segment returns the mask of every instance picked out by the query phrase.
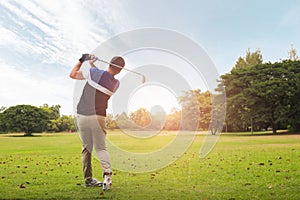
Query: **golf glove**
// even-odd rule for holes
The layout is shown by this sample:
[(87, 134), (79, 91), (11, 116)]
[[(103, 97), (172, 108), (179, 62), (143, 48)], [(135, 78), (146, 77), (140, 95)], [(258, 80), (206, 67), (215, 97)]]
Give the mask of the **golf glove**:
[(91, 58), (91, 55), (89, 54), (82, 54), (82, 56), (79, 60), (82, 64), (84, 61), (91, 60), (90, 56)]

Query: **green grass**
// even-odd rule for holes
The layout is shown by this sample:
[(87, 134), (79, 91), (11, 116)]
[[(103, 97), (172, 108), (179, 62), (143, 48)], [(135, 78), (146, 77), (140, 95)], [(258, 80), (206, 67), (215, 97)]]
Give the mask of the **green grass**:
[[(239, 134), (229, 135), (222, 135), (212, 152), (203, 159), (199, 159), (199, 152), (204, 136), (197, 135), (194, 142), (185, 154), (175, 162), (163, 169), (149, 173), (131, 173), (114, 170), (112, 190), (102, 193), (99, 187), (86, 189), (83, 185), (81, 165), (81, 149), (80, 140), (77, 134), (66, 134), (42, 134), (32, 137), (12, 137), (12, 135), (0, 135), (0, 199), (214, 199), (252, 199), (300, 199), (299, 187), (300, 183), (300, 135), (296, 134), (290, 135), (266, 135), (260, 134), (255, 136)], [(162, 147), (174, 139), (174, 134), (166, 135), (160, 135), (146, 139), (139, 139), (122, 134), (117, 131), (109, 132), (109, 140), (124, 149), (135, 152), (149, 152)], [(101, 180), (101, 171), (97, 160), (93, 157), (94, 175)]]

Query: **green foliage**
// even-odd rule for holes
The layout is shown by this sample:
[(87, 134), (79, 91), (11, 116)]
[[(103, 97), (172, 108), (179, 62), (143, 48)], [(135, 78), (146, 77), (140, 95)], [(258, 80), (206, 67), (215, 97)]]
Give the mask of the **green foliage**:
[(262, 64), (263, 60), (262, 55), (260, 50), (258, 49), (254, 52), (250, 52), (250, 49), (248, 49), (246, 53), (246, 54), (245, 58), (241, 57), (239, 57), (234, 67), (231, 72), (237, 69), (239, 69), (249, 67), (260, 64)]
[(226, 97), (224, 85), (221, 83), (220, 82), (215, 90), (216, 93), (213, 95), (212, 106), (212, 113), (209, 130), (211, 131), (212, 135), (216, 135), (218, 132), (222, 132), (223, 128), (224, 129), (226, 113)]
[(123, 129), (127, 129), (131, 128), (131, 123), (132, 123), (130, 119), (124, 111), (123, 113), (120, 113), (122, 114), (116, 116), (116, 120), (115, 121), (117, 125), (117, 127)]
[(28, 105), (18, 105), (9, 108), (5, 110), (2, 114), (1, 120), (7, 132), (25, 132), (25, 135), (30, 135), (34, 132), (40, 132), (44, 130), (47, 124), (48, 120), (47, 113), (41, 109), (34, 106)]
[(50, 121), (47, 126), (47, 131), (50, 132), (57, 132), (72, 131), (76, 131), (75, 123), (75, 119), (70, 115), (62, 115), (62, 116), (55, 119), (50, 120)]
[(162, 129), (167, 130), (179, 130), (180, 128), (180, 123), (182, 115), (182, 111), (180, 111), (173, 109), (171, 113), (167, 115), (167, 119), (166, 119), (164, 128)]
[(51, 120), (56, 119), (60, 117), (60, 107), (62, 106), (58, 105), (57, 105), (49, 107), (49, 105), (48, 104), (44, 104), (44, 105), (40, 107), (40, 108), (46, 112), (47, 112), (48, 116), (49, 119)]
[(114, 118), (112, 114), (107, 114), (106, 119), (105, 123), (106, 121), (106, 128), (109, 129), (113, 130), (114, 129), (118, 128), (117, 125), (116, 120), (115, 122)]
[(0, 134), (3, 133), (7, 132), (6, 131), (6, 128), (4, 122), (4, 114), (0, 112)]
[(184, 130), (194, 130), (195, 124), (195, 123), (198, 124), (198, 129), (201, 130), (208, 130), (211, 121), (212, 105), (212, 95), (209, 91), (203, 92), (202, 93), (200, 89), (196, 90), (193, 90), (185, 91), (184, 95), (180, 97), (179, 98), (179, 102), (182, 106), (182, 116), (181, 125)]
[(53, 132), (72, 131), (76, 131), (74, 119), (71, 115), (67, 116), (66, 115), (60, 116), (60, 105), (57, 105), (49, 107), (48, 104), (44, 104), (44, 105), (40, 107), (36, 107), (31, 105), (19, 105), (10, 107), (7, 109), (3, 107), (0, 110), (0, 132), (25, 132), (25, 135), (30, 135), (34, 132), (38, 133), (41, 132)]
[(134, 125), (138, 127), (145, 128), (151, 124), (151, 115), (149, 111), (148, 112), (145, 108), (141, 108), (139, 109), (134, 112), (130, 113), (130, 118), (134, 124)]
[(235, 68), (229, 73), (221, 76), (223, 83), (226, 87), (227, 107), (227, 117), (226, 121), (231, 130), (236, 131), (247, 131), (249, 127), (259, 130), (271, 126), (274, 134), (280, 125), (287, 129), (287, 123), (293, 124), (292, 127), (296, 127), (295, 120), (299, 114), (300, 65), (300, 61), (282, 61), (282, 62), (259, 64), (241, 68)]
[[(222, 122), (224, 117), (219, 114), (221, 112), (225, 113), (225, 101), (223, 93), (220, 95), (212, 95), (209, 91), (203, 92), (199, 90), (184, 91), (186, 92), (182, 96), (178, 98), (179, 102), (182, 106), (182, 110), (174, 110), (170, 113), (159, 113), (161, 112), (151, 114), (149, 111), (144, 108), (141, 108), (134, 112), (130, 113), (130, 117), (125, 113), (118, 115), (114, 119), (112, 115), (109, 114), (106, 119), (106, 125), (108, 129), (114, 129), (118, 128), (125, 129), (132, 129), (155, 130), (201, 130), (206, 130), (210, 129), (213, 134), (222, 129)], [(212, 105), (215, 97), (216, 98), (214, 112)], [(218, 104), (222, 103), (222, 106)], [(224, 88), (221, 89), (224, 91)]]

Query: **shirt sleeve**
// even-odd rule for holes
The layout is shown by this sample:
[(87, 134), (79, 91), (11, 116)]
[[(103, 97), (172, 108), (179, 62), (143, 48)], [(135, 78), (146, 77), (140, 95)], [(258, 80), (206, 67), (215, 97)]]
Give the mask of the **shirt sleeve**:
[(116, 92), (119, 87), (120, 83), (118, 79), (113, 90), (113, 92)]
[(95, 82), (98, 83), (103, 73), (103, 70), (101, 70), (97, 68), (90, 68), (90, 73), (91, 77), (90, 75), (91, 79)]

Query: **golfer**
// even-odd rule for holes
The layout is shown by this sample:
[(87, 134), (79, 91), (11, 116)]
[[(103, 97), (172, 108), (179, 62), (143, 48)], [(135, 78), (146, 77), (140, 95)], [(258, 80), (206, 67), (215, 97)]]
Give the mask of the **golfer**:
[[(79, 130), (82, 143), (82, 159), (83, 171), (85, 182), (85, 187), (92, 187), (96, 186), (103, 187), (103, 190), (109, 190), (112, 183), (111, 177), (112, 173), (109, 154), (106, 149), (106, 145), (105, 140), (106, 140), (105, 121), (107, 105), (111, 95), (119, 88), (119, 81), (113, 77), (119, 73), (122, 68), (119, 68), (110, 64), (106, 71), (98, 69), (94, 64), (97, 58), (93, 55), (87, 54), (83, 54), (70, 73), (70, 78), (78, 80), (87, 80), (77, 107), (76, 121)], [(104, 179), (103, 183), (94, 178), (93, 179), (91, 158), (93, 147), (95, 148), (96, 154), (101, 165)], [(111, 61), (112, 64), (124, 67), (125, 63), (124, 59), (121, 57), (114, 57)], [(81, 70), (82, 63), (88, 60), (91, 67), (87, 73)]]

